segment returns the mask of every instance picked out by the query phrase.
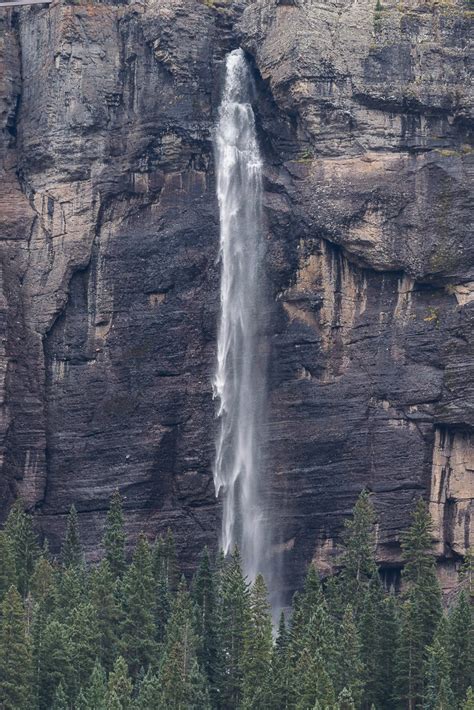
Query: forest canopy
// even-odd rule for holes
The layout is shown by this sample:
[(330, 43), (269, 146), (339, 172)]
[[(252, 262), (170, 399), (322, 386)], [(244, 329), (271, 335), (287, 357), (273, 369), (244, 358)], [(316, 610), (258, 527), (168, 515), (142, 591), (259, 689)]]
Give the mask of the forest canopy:
[(458, 595), (448, 609), (444, 608), (431, 547), (432, 523), (425, 503), (421, 499), (414, 508), (411, 526), (402, 536), (402, 589), (398, 595), (383, 587), (375, 557), (375, 514), (369, 494), (363, 491), (345, 528), (341, 555), (334, 575), (322, 581), (314, 565), (309, 566), (304, 588), (295, 595), (292, 606), (274, 631), (264, 578), (259, 575), (251, 585), (243, 575), (238, 548), (227, 559), (204, 550), (197, 570), (189, 585), (180, 573), (171, 531), (152, 544), (141, 534), (131, 559), (127, 560), (121, 496), (116, 492), (112, 497), (103, 537), (104, 556), (100, 564), (85, 564), (76, 510), (71, 507), (60, 559), (52, 558), (46, 546), (40, 548), (31, 516), (24, 512), (21, 500), (14, 503), (0, 538), (0, 706), (5, 710), (143, 710), (167, 708), (174, 710), (323, 710), (381, 709), (474, 710), (474, 651), (472, 554), (462, 567)]

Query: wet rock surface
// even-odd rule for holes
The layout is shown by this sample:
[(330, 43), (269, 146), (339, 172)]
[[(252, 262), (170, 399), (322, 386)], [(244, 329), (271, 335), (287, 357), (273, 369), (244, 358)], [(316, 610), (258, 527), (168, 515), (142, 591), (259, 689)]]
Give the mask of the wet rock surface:
[(422, 493), (431, 500), (445, 584), (468, 543), (473, 489), (473, 243), (469, 217), (472, 201), (472, 96), (469, 92), (468, 43), (472, 14), (467, 3), (361, 3), (258, 0), (246, 3), (167, 1), (142, 4), (77, 3), (2, 11), (0, 48), (1, 196), (2, 279), (0, 364), (3, 510), (21, 493), (55, 550), (72, 501), (79, 510), (83, 538), (89, 557), (96, 558), (109, 495), (117, 486), (124, 495), (128, 529), (133, 538), (142, 528), (151, 536), (172, 526), (185, 569), (192, 569), (203, 544), (216, 545), (221, 507), (214, 497), (212, 467), (216, 426), (211, 388), (219, 304), (218, 225), (212, 140), (225, 53), (239, 44), (247, 51), (255, 74), (258, 127), (265, 160), (265, 205), (268, 276), (273, 299), (265, 338), (270, 351), (267, 484), (270, 516), (279, 520), (275, 554), (284, 553), (285, 589), (294, 588), (310, 558), (329, 570), (344, 519), (362, 487), (371, 487), (379, 517), (379, 559), (385, 569), (399, 569), (399, 533), (407, 525), (413, 500)]

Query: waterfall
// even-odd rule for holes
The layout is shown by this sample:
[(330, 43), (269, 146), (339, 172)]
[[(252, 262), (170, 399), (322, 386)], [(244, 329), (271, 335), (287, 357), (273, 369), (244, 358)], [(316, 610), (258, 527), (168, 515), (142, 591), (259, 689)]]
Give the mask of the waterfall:
[(262, 268), (263, 246), (261, 210), (261, 179), (262, 165), (256, 134), (254, 113), (251, 104), (253, 85), (243, 50), (239, 49), (227, 55), (225, 83), (216, 132), (217, 192), (220, 216), (221, 308), (217, 350), (217, 362), (213, 385), (214, 396), (218, 399), (219, 430), (217, 439), (214, 478), (216, 494), (223, 493), (222, 547), (225, 555), (238, 543), (245, 572), (252, 581), (258, 572), (263, 572), (264, 534), (260, 480), (262, 457), (266, 383), (266, 353), (262, 335), (263, 312), (266, 302)]

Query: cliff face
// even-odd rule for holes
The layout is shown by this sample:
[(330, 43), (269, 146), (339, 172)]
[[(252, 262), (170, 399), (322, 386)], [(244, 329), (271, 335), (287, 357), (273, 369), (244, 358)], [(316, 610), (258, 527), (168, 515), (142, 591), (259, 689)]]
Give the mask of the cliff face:
[(255, 72), (260, 141), (265, 158), (265, 204), (268, 270), (273, 300), (266, 336), (270, 345), (268, 487), (274, 516), (278, 516), (287, 587), (294, 586), (310, 558), (329, 568), (343, 521), (363, 485), (373, 489), (379, 517), (379, 559), (387, 569), (399, 566), (398, 537), (417, 495), (429, 495), (436, 526), (440, 564), (448, 583), (456, 560), (469, 543), (469, 508), (473, 499), (474, 363), (474, 243), (469, 233), (472, 97), (469, 93), (468, 41), (472, 16), (468, 3), (371, 3), (256, 0), (244, 4), (182, 0), (128, 4), (80, 3), (0, 12), (0, 91), (1, 149), (0, 234), (2, 241), (1, 427), (3, 462), (1, 499), (4, 507), (20, 492), (55, 546), (63, 530), (66, 511), (73, 500), (79, 511), (83, 538), (90, 556), (96, 557), (108, 499), (117, 486), (126, 497), (127, 525), (132, 536), (143, 529), (151, 535), (172, 526), (185, 567), (191, 568), (202, 545), (215, 544), (220, 514), (212, 483), (215, 424), (210, 379), (214, 364), (218, 297), (218, 216), (215, 194), (212, 136), (226, 51), (240, 44), (247, 51)]

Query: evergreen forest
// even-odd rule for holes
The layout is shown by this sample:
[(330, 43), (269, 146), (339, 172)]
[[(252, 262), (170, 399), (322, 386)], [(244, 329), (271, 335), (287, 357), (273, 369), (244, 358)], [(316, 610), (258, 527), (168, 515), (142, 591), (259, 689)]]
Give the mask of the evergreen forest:
[(314, 566), (309, 567), (304, 587), (294, 597), (292, 607), (274, 630), (265, 582), (259, 575), (251, 585), (243, 575), (238, 549), (227, 560), (203, 551), (198, 569), (189, 584), (180, 573), (171, 532), (152, 543), (140, 535), (131, 559), (127, 560), (121, 496), (116, 492), (112, 498), (103, 537), (104, 557), (99, 564), (86, 564), (81, 546), (77, 514), (72, 507), (59, 560), (51, 556), (46, 546), (40, 547), (31, 517), (24, 512), (21, 501), (15, 502), (0, 536), (0, 707), (4, 710), (299, 710), (416, 710), (474, 710), (474, 650), (472, 554), (461, 568), (458, 589), (449, 605), (443, 603), (432, 547), (432, 523), (425, 503), (420, 499), (413, 510), (411, 527), (404, 532), (401, 542), (404, 563), (401, 590), (397, 595), (383, 586), (375, 560), (375, 514), (368, 492), (362, 492), (346, 525), (336, 574), (322, 581)]

